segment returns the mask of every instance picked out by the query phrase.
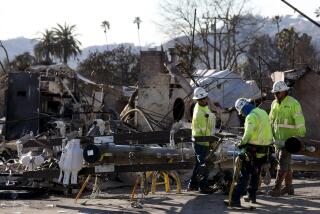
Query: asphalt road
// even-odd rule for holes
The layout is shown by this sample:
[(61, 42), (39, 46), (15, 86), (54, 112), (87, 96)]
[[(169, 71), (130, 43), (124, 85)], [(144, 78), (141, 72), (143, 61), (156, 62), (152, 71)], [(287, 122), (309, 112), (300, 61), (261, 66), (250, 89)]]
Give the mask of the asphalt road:
[[(308, 179), (308, 180), (294, 180), (296, 194), (293, 196), (289, 196), (277, 198), (273, 198), (266, 195), (258, 195), (258, 203), (255, 210), (251, 211), (241, 210), (232, 210), (226, 207), (222, 201), (227, 197), (221, 193), (215, 193), (211, 195), (206, 195), (195, 193), (184, 192), (180, 194), (168, 193), (161, 191), (154, 195), (150, 194), (145, 197), (140, 208), (133, 208), (129, 200), (130, 194), (130, 188), (126, 187), (113, 188), (108, 190), (107, 193), (101, 193), (98, 199), (90, 199), (89, 196), (82, 198), (75, 204), (74, 199), (55, 196), (51, 196), (47, 198), (31, 200), (0, 200), (0, 213), (11, 214), (25, 214), (29, 213), (34, 214), (39, 213), (43, 214), (60, 213), (115, 213), (148, 213), (152, 214), (169, 213), (203, 214), (222, 213), (288, 213), (320, 213), (320, 181)], [(244, 202), (243, 205), (250, 205)]]

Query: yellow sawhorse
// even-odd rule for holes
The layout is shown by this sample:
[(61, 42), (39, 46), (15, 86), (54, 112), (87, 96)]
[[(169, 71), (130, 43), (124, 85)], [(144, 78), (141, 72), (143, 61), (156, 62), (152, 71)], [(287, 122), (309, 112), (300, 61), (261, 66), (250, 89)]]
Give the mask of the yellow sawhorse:
[[(92, 191), (91, 196), (92, 200), (93, 199), (98, 195), (100, 191), (100, 186), (98, 185), (100, 185), (98, 181), (99, 180), (98, 175), (96, 175), (95, 180)], [(74, 202), (77, 203), (77, 200), (81, 197), (82, 193), (89, 182), (92, 176), (93, 175), (89, 174), (84, 182), (81, 187), (78, 193), (77, 194)]]
[[(158, 185), (163, 185), (165, 186), (165, 190), (167, 193), (171, 192), (170, 181), (169, 177), (171, 176), (173, 179), (176, 185), (176, 191), (177, 193), (181, 193), (181, 183), (180, 178), (176, 171), (147, 171), (149, 172), (144, 172), (139, 174), (133, 187), (133, 189), (131, 195), (131, 201), (135, 201), (136, 200), (137, 190), (140, 184), (141, 193), (143, 198), (143, 195), (147, 195), (149, 193), (148, 178), (152, 177), (151, 178), (151, 193), (154, 194), (156, 193), (156, 189)], [(160, 176), (164, 177), (162, 182), (158, 182), (158, 177)]]

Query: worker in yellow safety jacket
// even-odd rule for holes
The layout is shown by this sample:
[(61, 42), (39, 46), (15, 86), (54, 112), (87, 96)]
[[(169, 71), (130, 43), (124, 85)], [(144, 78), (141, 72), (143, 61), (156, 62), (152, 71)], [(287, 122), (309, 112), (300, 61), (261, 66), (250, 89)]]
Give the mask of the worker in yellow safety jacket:
[[(278, 81), (274, 83), (272, 91), (276, 99), (273, 101), (269, 115), (273, 131), (274, 140), (278, 142), (276, 145), (276, 156), (279, 163), (276, 178), (275, 185), (270, 194), (270, 195), (275, 197), (286, 194), (292, 195), (294, 194), (294, 190), (292, 182), (291, 155), (286, 149), (279, 145), (283, 145), (285, 141), (289, 138), (294, 136), (299, 137), (304, 137), (306, 132), (305, 121), (302, 111), (301, 107), (298, 101), (292, 97), (288, 95), (289, 88), (284, 81)], [(285, 180), (285, 187), (281, 189), (282, 181)]]
[[(262, 165), (268, 161), (269, 156), (270, 146), (272, 143), (272, 132), (269, 118), (267, 112), (257, 107), (244, 98), (240, 98), (235, 102), (235, 107), (239, 114), (245, 116), (244, 133), (242, 139), (237, 145), (240, 150), (239, 157), (241, 160), (240, 170), (238, 180), (232, 183), (237, 183), (231, 193), (231, 200), (228, 204), (231, 206), (241, 206), (240, 199), (247, 191), (248, 195), (245, 197), (245, 201), (250, 201), (256, 204), (256, 193), (258, 189), (260, 174)], [(249, 186), (248, 188), (248, 183), (250, 180)]]
[[(201, 87), (199, 87), (194, 90), (194, 94), (193, 98), (196, 102), (193, 112), (192, 121), (192, 137), (199, 136), (210, 136), (214, 134), (215, 125), (216, 117), (211, 111), (208, 106), (208, 93)], [(209, 151), (209, 142), (194, 142), (193, 147), (195, 151), (195, 164), (192, 176), (188, 185), (187, 191), (200, 191), (201, 193), (208, 194), (212, 193), (214, 190), (208, 186), (208, 178), (209, 172), (206, 164), (205, 159)]]

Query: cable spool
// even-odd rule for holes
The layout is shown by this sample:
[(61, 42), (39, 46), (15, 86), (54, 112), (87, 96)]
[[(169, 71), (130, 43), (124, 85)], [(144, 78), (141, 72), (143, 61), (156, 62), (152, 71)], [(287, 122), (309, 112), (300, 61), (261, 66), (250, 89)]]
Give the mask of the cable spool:
[(96, 145), (92, 144), (90, 144), (86, 146), (83, 151), (83, 157), (86, 162), (90, 163), (94, 163), (100, 160), (101, 158), (101, 154), (99, 149)]

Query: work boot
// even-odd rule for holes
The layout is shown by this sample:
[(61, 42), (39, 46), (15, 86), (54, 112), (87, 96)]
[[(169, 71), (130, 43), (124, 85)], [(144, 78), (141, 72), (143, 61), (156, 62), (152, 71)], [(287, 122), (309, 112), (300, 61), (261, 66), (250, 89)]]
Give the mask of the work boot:
[(190, 186), (187, 188), (187, 192), (198, 191), (199, 188), (198, 187), (194, 187)]
[(195, 185), (189, 184), (187, 188), (187, 192), (196, 191), (200, 190), (199, 189), (199, 187)]
[(285, 178), (285, 187), (281, 189), (281, 195), (285, 195), (286, 194), (290, 195), (294, 195), (294, 189), (292, 183), (292, 172), (291, 170), (287, 172)]
[(229, 204), (229, 200), (224, 200), (224, 204), (228, 205), (226, 206), (235, 207), (241, 207), (241, 202), (239, 201), (231, 201)]
[(268, 193), (273, 197), (279, 197), (281, 194), (281, 186), (284, 179), (285, 179), (286, 173), (287, 172), (283, 171), (278, 170), (277, 173), (276, 178), (275, 185), (271, 191)]
[(247, 195), (243, 197), (243, 198), (245, 202), (258, 203), (256, 201), (256, 197), (252, 197), (249, 195)]
[(200, 193), (205, 194), (211, 194), (215, 192), (216, 190), (210, 187), (204, 187), (200, 188)]

